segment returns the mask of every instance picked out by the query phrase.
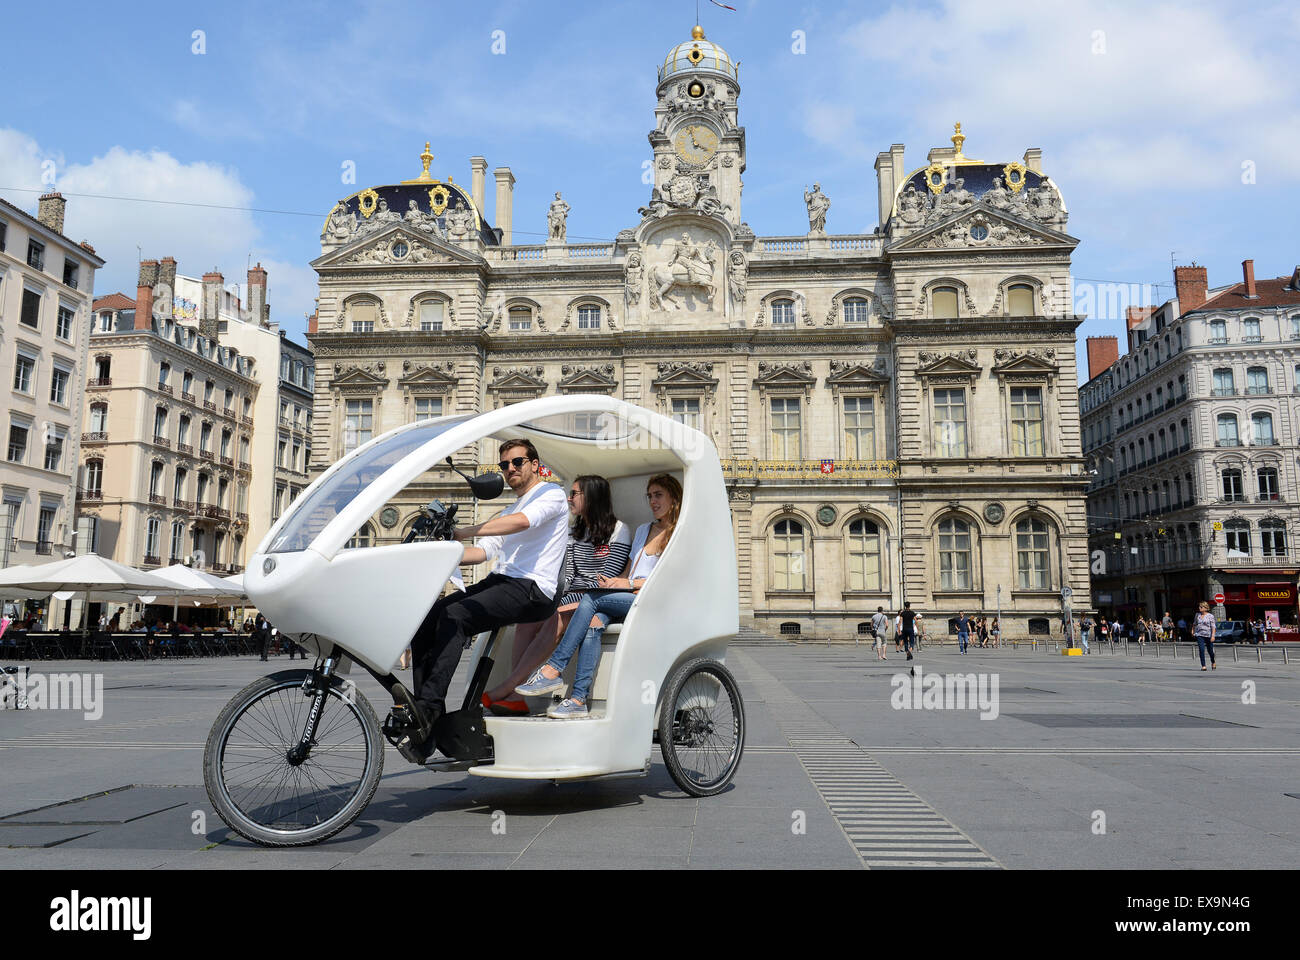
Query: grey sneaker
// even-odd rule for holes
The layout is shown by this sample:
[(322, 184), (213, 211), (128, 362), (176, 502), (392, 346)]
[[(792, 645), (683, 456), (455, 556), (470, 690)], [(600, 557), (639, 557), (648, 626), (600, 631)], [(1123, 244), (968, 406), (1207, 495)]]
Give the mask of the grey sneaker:
[(548, 678), (543, 675), (539, 667), (525, 683), (515, 688), (515, 692), (523, 696), (538, 696), (552, 693), (562, 688), (564, 684), (561, 677)]
[(566, 699), (549, 707), (546, 714), (549, 718), (565, 719), (584, 718), (588, 717), (588, 710), (584, 703), (570, 699)]

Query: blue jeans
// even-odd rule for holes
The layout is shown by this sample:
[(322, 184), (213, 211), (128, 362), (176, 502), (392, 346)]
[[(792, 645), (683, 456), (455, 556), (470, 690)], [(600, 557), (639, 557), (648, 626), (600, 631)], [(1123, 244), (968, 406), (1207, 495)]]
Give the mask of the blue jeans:
[(1203, 668), (1206, 664), (1206, 652), (1208, 648), (1210, 662), (1215, 664), (1214, 643), (1213, 638), (1211, 637), (1198, 634), (1196, 637), (1200, 662)]
[(1089, 631), (1083, 630), (1085, 631), (1081, 631), (1080, 636), (1084, 653), (1089, 653)]
[[(634, 592), (590, 592), (583, 595), (556, 650), (547, 663), (561, 674), (577, 651), (577, 661), (575, 681), (569, 695), (570, 699), (586, 702), (599, 658), (602, 634), (609, 622), (623, 622), (636, 597)], [(599, 628), (590, 626), (593, 616), (599, 616), (602, 624)]]
[(958, 631), (957, 635), (960, 652), (966, 652), (969, 637), (969, 633), (964, 631)]

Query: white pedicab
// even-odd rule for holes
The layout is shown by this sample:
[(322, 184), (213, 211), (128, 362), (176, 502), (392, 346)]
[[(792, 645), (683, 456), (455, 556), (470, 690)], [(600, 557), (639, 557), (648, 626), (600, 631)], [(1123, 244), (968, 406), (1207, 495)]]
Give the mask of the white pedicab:
[[(281, 671), (246, 686), (220, 713), (208, 739), (203, 766), (209, 798), (230, 829), (261, 844), (283, 846), (317, 843), (341, 831), (359, 816), (375, 793), (382, 772), (384, 735), (393, 740), (400, 708), (381, 726), (367, 700), (345, 674), (358, 663), (402, 704), (407, 693), (393, 672), (418, 626), (460, 564), (464, 545), (450, 538), (456, 509), (431, 502), (402, 544), (345, 550), (348, 540), (388, 501), (456, 453), (470, 447), (495, 459), (499, 441), (527, 437), (559, 480), (596, 473), (610, 480), (616, 514), (631, 527), (650, 519), (645, 484), (655, 473), (673, 473), (683, 484), (680, 519), (667, 549), (622, 624), (608, 626), (589, 702), (591, 717), (581, 720), (485, 716), (478, 702), (484, 690), (504, 679), (511, 660), (496, 647), (513, 638), (513, 627), (477, 636), (470, 657), (470, 683), (461, 708), (446, 715), (433, 730), (440, 751), (424, 766), (480, 776), (554, 781), (647, 774), (656, 739), (673, 780), (687, 793), (702, 797), (724, 790), (740, 764), (745, 732), (743, 704), (735, 680), (723, 664), (727, 644), (738, 628), (737, 570), (728, 500), (716, 450), (705, 434), (637, 406), (603, 396), (579, 395), (538, 399), (477, 415), (452, 416), (408, 424), (374, 439), (336, 463), (301, 494), (261, 543), (243, 578), (247, 595), (280, 628), (317, 657), (313, 669)], [(499, 474), (466, 479), (477, 498), (492, 499), (503, 490)]]

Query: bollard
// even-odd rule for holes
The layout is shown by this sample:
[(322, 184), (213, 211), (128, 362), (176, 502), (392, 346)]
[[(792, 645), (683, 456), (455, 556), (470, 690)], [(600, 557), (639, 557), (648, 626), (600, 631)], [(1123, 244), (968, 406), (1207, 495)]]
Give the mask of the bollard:
[(1283, 653), (1284, 665), (1289, 665), (1288, 647), (1283, 646)]
[(1158, 644), (1155, 649), (1156, 649), (1156, 657), (1159, 658), (1160, 656), (1160, 649)]
[(1177, 653), (1177, 645), (1175, 642), (1172, 647), (1172, 653), (1174, 658), (1176, 659)]
[(1238, 661), (1238, 648), (1236, 644), (1232, 646), (1234, 657), (1234, 663)]
[(1257, 654), (1257, 661), (1262, 664), (1262, 647), (1258, 645), (1256, 646)]

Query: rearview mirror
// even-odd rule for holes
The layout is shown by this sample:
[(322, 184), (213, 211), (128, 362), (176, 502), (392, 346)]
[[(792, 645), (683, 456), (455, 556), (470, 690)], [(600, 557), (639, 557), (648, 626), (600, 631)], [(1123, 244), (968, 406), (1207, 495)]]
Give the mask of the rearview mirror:
[(496, 473), (490, 473), (466, 479), (475, 497), (480, 500), (492, 500), (500, 496), (504, 488), (504, 481), (501, 475)]

